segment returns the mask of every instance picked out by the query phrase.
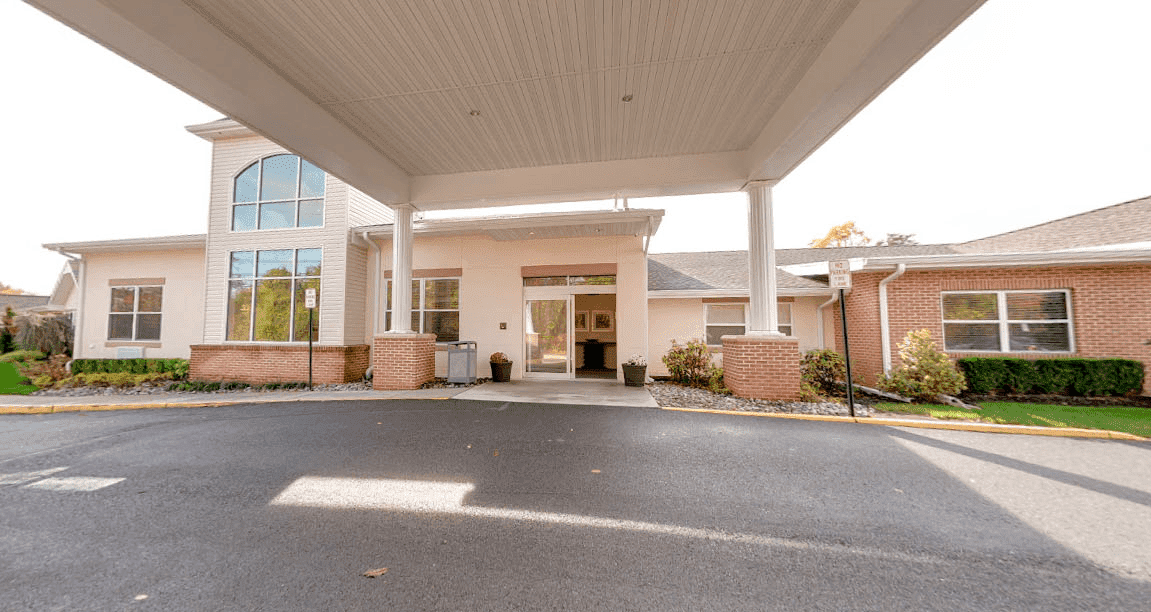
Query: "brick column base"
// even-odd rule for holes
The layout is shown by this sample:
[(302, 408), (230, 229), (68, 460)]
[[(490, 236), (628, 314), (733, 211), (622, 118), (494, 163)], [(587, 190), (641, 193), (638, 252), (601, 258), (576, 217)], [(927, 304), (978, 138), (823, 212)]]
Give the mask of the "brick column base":
[(737, 396), (742, 398), (793, 401), (798, 399), (801, 382), (798, 339), (776, 336), (735, 335), (722, 337), (722, 350), (725, 385)]
[(372, 355), (373, 371), (373, 390), (405, 390), (418, 389), (423, 383), (433, 380), (435, 369), (435, 334), (402, 333), (387, 333), (374, 336)]

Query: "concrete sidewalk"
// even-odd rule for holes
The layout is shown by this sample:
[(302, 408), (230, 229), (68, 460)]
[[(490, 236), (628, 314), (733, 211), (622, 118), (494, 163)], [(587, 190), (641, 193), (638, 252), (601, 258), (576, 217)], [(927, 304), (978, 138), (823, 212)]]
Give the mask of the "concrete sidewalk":
[(0, 414), (33, 414), (90, 410), (112, 410), (175, 407), (201, 407), (259, 403), (320, 401), (420, 399), (450, 399), (468, 388), (440, 388), (405, 391), (285, 391), (255, 392), (249, 391), (214, 393), (165, 393), (142, 395), (119, 394), (70, 397), (16, 395), (0, 395)]

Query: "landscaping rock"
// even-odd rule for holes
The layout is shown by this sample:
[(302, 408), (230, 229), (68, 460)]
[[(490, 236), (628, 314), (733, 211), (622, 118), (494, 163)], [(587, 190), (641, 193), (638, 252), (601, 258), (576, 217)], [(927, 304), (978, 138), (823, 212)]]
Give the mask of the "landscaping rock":
[[(695, 408), (749, 412), (800, 414), (836, 416), (850, 416), (849, 407), (845, 404), (834, 402), (795, 402), (745, 399), (729, 395), (717, 394), (705, 389), (687, 387), (673, 383), (656, 381), (646, 386), (658, 404), (662, 407)], [(868, 416), (872, 414), (871, 407), (865, 404), (856, 403), (856, 416)]]

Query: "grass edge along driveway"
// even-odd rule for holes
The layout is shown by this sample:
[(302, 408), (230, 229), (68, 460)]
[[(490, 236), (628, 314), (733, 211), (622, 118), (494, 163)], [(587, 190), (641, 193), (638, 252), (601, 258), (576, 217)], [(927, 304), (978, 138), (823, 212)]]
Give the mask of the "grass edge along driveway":
[(945, 405), (921, 404), (879, 403), (876, 410), (895, 413), (927, 415), (938, 419), (979, 421), (991, 423), (1055, 427), (1065, 427), (1110, 430), (1151, 438), (1151, 408), (1124, 406), (1072, 406), (1007, 402), (986, 402), (981, 404), (982, 411), (969, 411)]
[(39, 389), (34, 386), (20, 383), (28, 379), (21, 374), (13, 363), (5, 362), (0, 362), (0, 395), (6, 394), (11, 395), (27, 395)]

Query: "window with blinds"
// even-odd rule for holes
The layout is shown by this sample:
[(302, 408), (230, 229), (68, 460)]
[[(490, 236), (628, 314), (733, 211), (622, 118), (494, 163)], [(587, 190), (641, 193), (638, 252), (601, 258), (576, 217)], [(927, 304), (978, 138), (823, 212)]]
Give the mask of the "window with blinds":
[(964, 352), (1073, 352), (1073, 332), (1070, 311), (1070, 294), (1068, 290), (1047, 291), (1011, 291), (945, 292), (941, 294), (945, 350)]

